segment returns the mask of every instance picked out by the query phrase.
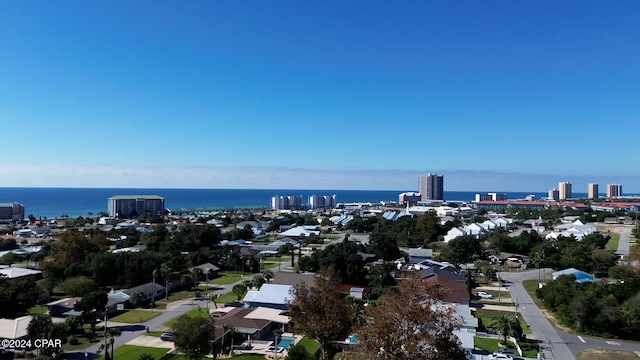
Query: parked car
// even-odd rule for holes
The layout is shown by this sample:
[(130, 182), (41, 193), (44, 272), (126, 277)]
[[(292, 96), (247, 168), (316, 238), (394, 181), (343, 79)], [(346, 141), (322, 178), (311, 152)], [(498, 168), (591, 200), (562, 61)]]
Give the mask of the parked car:
[(508, 355), (514, 357), (516, 357), (516, 355), (514, 351), (510, 349), (500, 349), (502, 350), (498, 350), (494, 352), (493, 351), (493, 355), (497, 355), (502, 354)]
[(490, 355), (490, 359), (503, 360), (514, 360), (517, 359), (513, 356), (505, 354), (501, 354), (493, 355), (494, 354)]
[(482, 291), (478, 291), (477, 294), (478, 297), (485, 299), (493, 299), (493, 295), (490, 294), (486, 292)]
[(173, 332), (163, 332), (160, 337), (162, 341), (173, 341)]
[(507, 349), (503, 349), (501, 350), (495, 351), (490, 357), (490, 359), (511, 360), (515, 360), (517, 357), (513, 350)]
[(248, 350), (252, 349), (252, 346), (250, 344), (246, 343), (242, 343), (242, 344), (233, 345), (233, 349), (242, 350)]

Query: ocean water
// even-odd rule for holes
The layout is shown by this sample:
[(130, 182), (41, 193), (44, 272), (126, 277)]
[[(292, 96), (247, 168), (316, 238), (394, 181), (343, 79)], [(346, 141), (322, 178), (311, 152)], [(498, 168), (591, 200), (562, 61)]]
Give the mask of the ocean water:
[[(37, 217), (43, 217), (52, 218), (67, 215), (71, 217), (86, 216), (96, 216), (101, 212), (107, 212), (107, 198), (117, 195), (157, 195), (165, 198), (165, 206), (172, 211), (180, 210), (238, 208), (269, 208), (271, 196), (294, 196), (301, 195), (305, 204), (309, 196), (314, 195), (322, 196), (335, 194), (339, 203), (361, 202), (398, 201), (398, 195), (408, 190), (299, 190), (277, 189), (144, 189), (122, 188), (0, 188), (0, 203), (19, 202), (25, 206), (25, 216), (31, 214)], [(449, 201), (473, 201), (477, 192), (445, 191), (445, 198)], [(537, 192), (506, 192), (509, 199), (522, 199), (531, 193), (538, 198), (547, 196), (547, 193)], [(586, 196), (586, 194), (574, 194), (574, 196)]]

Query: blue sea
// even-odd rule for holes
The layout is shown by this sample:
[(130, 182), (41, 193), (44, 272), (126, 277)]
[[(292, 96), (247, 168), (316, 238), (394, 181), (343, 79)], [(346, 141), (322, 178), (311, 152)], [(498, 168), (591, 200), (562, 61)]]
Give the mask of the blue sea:
[[(398, 201), (398, 195), (408, 190), (300, 190), (274, 189), (145, 189), (123, 188), (0, 188), (0, 203), (18, 202), (25, 206), (25, 216), (31, 214), (37, 217), (52, 218), (67, 215), (71, 217), (85, 216), (96, 216), (101, 212), (107, 212), (107, 198), (117, 195), (157, 195), (165, 198), (165, 206), (172, 211), (181, 210), (258, 208), (269, 208), (271, 196), (294, 196), (301, 195), (305, 204), (310, 195), (336, 195), (338, 203), (362, 202)], [(445, 191), (445, 198), (449, 201), (474, 201), (476, 193), (487, 193), (481, 192)], [(535, 192), (506, 192), (509, 199), (521, 199), (533, 193), (538, 198), (547, 196), (547, 193)], [(574, 196), (586, 196), (586, 194), (574, 194)]]

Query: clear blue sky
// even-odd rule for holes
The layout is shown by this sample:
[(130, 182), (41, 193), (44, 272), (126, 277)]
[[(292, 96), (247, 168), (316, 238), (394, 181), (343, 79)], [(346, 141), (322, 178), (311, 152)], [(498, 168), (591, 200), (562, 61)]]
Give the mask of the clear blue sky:
[(586, 192), (586, 182), (623, 183), (623, 191), (640, 191), (639, 147), (640, 125), (640, 1), (400, 1), (148, 1), (0, 1), (0, 130), (4, 152), (0, 165), (0, 186), (161, 187), (371, 189), (417, 189), (417, 175), (434, 171), (445, 175), (445, 190), (545, 191), (566, 180), (574, 182), (574, 191)]

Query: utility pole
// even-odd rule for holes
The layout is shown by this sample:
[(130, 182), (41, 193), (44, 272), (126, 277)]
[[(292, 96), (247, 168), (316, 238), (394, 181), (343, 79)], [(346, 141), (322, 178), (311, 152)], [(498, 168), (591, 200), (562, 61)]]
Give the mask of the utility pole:
[(151, 312), (155, 311), (154, 310), (155, 304), (155, 283), (157, 274), (157, 270), (155, 269), (154, 268), (152, 275), (152, 301)]

